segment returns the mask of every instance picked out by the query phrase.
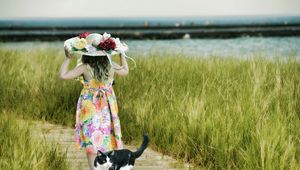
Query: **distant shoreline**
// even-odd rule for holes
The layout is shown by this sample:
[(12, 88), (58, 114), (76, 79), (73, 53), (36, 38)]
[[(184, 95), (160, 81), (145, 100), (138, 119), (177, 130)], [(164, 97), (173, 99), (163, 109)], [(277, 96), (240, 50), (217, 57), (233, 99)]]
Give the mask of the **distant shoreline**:
[(170, 39), (193, 38), (233, 38), (245, 36), (261, 36), (265, 37), (280, 36), (300, 36), (300, 16), (227, 16), (219, 17), (208, 16), (206, 17), (175, 17), (169, 18), (165, 17), (157, 18), (56, 18), (42, 18), (20, 19), (0, 19), (0, 41), (4, 42), (9, 41), (33, 41), (31, 40), (47, 41), (64, 40), (67, 38), (75, 36), (82, 32), (97, 32), (101, 33), (108, 32), (115, 36), (125, 39)]
[(76, 36), (81, 33), (86, 31), (91, 32), (96, 32), (101, 33), (108, 32), (115, 36), (125, 39), (176, 39), (187, 38), (185, 39), (194, 38), (233, 38), (245, 36), (258, 36), (267, 37), (280, 36), (278, 37), (287, 36), (300, 36), (300, 24), (286, 25), (274, 25), (234, 25), (212, 26), (136, 26), (108, 27), (95, 26), (91, 27), (86, 26), (78, 27), (63, 27), (65, 26), (57, 27), (27, 27), (23, 26), (7, 27), (0, 27), (0, 41), (4, 42), (9, 41), (32, 41), (36, 40), (43, 41), (51, 41), (64, 40), (70, 37)]

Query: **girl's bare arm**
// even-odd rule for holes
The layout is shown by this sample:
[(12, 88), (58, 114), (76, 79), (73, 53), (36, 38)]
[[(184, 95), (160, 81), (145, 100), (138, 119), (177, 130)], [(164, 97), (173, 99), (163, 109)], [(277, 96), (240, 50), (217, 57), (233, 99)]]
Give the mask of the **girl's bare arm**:
[(65, 80), (72, 79), (73, 79), (81, 75), (85, 72), (86, 68), (86, 66), (87, 65), (83, 64), (73, 69), (68, 71), (68, 67), (70, 62), (70, 59), (68, 58), (66, 58), (61, 67), (59, 74), (59, 79)]
[(66, 47), (65, 50), (66, 57), (61, 67), (59, 74), (59, 79), (67, 80), (68, 79), (73, 79), (79, 76), (85, 72), (86, 70), (86, 66), (87, 65), (83, 64), (73, 69), (68, 71), (68, 67), (70, 62), (70, 58), (72, 58), (72, 57)]

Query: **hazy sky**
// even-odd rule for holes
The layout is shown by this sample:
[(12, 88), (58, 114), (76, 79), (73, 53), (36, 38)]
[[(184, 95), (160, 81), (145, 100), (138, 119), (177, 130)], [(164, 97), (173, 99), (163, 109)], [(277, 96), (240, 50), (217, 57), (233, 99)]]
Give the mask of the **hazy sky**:
[(149, 17), (158, 16), (192, 16), (215, 15), (251, 15), (255, 14), (288, 15), (300, 15), (300, 0), (0, 0), (1, 4), (0, 9), (0, 18), (23, 17), (138, 17), (151, 16)]

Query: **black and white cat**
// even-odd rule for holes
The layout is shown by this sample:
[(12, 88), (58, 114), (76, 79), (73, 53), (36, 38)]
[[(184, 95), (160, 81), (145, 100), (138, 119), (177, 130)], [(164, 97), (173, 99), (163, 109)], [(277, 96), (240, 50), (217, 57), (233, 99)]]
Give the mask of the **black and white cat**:
[(149, 139), (147, 135), (143, 135), (143, 142), (141, 146), (136, 150), (138, 151), (133, 152), (127, 149), (115, 150), (104, 153), (100, 151), (98, 151), (97, 155), (94, 161), (94, 165), (96, 170), (132, 170), (136, 159), (141, 156), (144, 150), (146, 149), (149, 142)]

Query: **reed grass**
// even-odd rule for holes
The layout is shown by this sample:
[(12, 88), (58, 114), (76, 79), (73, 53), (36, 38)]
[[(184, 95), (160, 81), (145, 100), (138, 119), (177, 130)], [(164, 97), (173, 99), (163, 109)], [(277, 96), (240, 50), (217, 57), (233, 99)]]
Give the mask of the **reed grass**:
[[(118, 77), (114, 86), (118, 102), (123, 133), (123, 140), (127, 142), (139, 140), (145, 131), (149, 134), (152, 147), (162, 152), (173, 156), (181, 160), (190, 162), (199, 167), (210, 169), (300, 169), (300, 61), (294, 56), (287, 57), (281, 56), (270, 59), (257, 55), (247, 58), (214, 56), (203, 58), (197, 56), (188, 58), (179, 54), (169, 55), (163, 55), (153, 53), (146, 57), (134, 56), (138, 66), (135, 70), (131, 70), (129, 75), (125, 77)], [(78, 81), (58, 81), (58, 72), (64, 57), (63, 52), (51, 49), (30, 51), (19, 51), (0, 49), (0, 82), (1, 86), (0, 91), (2, 98), (0, 105), (2, 109), (9, 110), (25, 118), (41, 119), (70, 126), (74, 124), (76, 103), (82, 86)]]
[(295, 169), (300, 168), (299, 163), (300, 147), (299, 143), (300, 135), (300, 62), (294, 57), (267, 59), (260, 56), (252, 57), (247, 59), (212, 57), (208, 58), (189, 58), (178, 56), (151, 56), (146, 59), (136, 59), (139, 67), (127, 77), (119, 80), (119, 86), (114, 87), (118, 93), (118, 100), (121, 107), (120, 115), (123, 122), (123, 131), (126, 140), (135, 140), (137, 135), (147, 131), (150, 135), (151, 142), (161, 151), (170, 154), (178, 158), (192, 162), (201, 167), (216, 169)]

